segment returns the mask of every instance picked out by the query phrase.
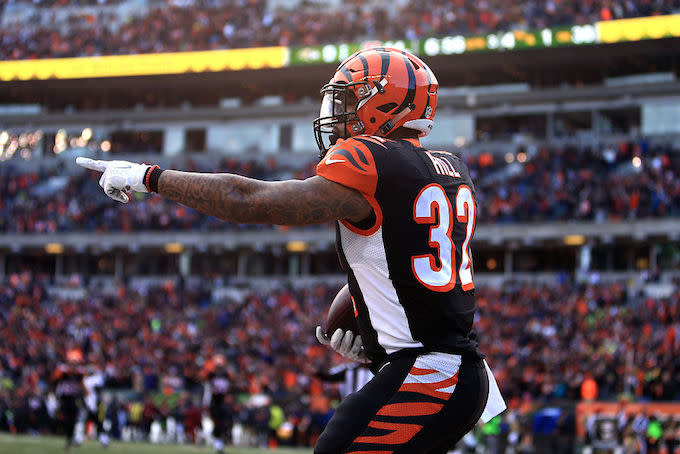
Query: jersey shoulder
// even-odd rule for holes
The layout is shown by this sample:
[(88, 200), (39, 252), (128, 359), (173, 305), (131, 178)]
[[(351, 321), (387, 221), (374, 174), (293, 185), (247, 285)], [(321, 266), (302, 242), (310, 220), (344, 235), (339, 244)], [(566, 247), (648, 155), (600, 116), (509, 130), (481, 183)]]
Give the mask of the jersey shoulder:
[(339, 139), (317, 166), (317, 175), (346, 186), (353, 188), (364, 194), (371, 196), (375, 194), (378, 178), (376, 160), (381, 158), (383, 152), (388, 150), (390, 145), (388, 140), (375, 136), (361, 135), (345, 139)]

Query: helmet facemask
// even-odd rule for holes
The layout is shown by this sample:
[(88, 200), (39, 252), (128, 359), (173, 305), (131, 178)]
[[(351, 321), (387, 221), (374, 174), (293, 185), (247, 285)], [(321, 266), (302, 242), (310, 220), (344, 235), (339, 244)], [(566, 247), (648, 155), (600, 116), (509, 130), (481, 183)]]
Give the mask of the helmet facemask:
[(355, 135), (360, 134), (364, 131), (364, 124), (358, 119), (357, 111), (363, 100), (372, 95), (368, 82), (362, 81), (348, 84), (344, 82), (328, 83), (321, 89), (322, 99), (319, 117), (313, 122), (316, 141), (320, 151), (319, 158), (322, 159), (330, 148), (340, 139), (345, 139)]

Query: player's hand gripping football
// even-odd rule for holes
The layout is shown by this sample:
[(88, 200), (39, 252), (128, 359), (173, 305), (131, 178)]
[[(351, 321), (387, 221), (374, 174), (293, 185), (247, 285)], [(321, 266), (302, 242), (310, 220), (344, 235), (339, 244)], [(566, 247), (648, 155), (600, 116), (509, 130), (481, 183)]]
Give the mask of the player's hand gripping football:
[(99, 184), (103, 189), (106, 195), (113, 199), (123, 203), (128, 203), (129, 197), (125, 191), (145, 192), (149, 192), (144, 180), (148, 170), (151, 166), (143, 164), (138, 164), (121, 160), (107, 161), (95, 160), (79, 156), (76, 160), (76, 164), (91, 170), (102, 172)]
[(321, 326), (316, 326), (316, 336), (318, 341), (324, 345), (329, 345), (337, 352), (346, 358), (355, 361), (365, 363), (369, 362), (364, 350), (362, 340), (360, 335), (355, 336), (351, 330), (344, 331), (341, 329), (337, 329), (330, 338), (323, 332)]

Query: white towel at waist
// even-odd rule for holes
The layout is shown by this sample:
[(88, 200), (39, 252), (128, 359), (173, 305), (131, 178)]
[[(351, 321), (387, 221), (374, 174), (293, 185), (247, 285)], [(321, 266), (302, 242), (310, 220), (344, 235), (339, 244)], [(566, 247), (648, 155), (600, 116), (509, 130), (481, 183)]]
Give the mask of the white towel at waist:
[(485, 359), (484, 364), (487, 372), (489, 383), (489, 392), (486, 406), (482, 414), (481, 419), (484, 423), (486, 423), (499, 414), (507, 408), (506, 404), (502, 396), (494, 376)]

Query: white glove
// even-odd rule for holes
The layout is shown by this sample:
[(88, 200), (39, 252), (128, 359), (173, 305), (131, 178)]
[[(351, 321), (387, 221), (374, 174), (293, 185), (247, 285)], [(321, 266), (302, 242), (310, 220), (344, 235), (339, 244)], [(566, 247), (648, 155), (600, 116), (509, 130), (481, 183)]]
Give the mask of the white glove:
[(138, 164), (121, 160), (107, 161), (95, 160), (79, 156), (76, 160), (76, 164), (95, 171), (103, 172), (98, 184), (103, 188), (106, 195), (113, 199), (126, 204), (129, 200), (129, 196), (123, 191), (130, 190), (137, 192), (149, 192), (144, 182), (144, 178), (147, 170), (150, 166), (143, 164)]
[(338, 328), (333, 334), (329, 340), (326, 334), (324, 334), (321, 326), (316, 326), (316, 337), (319, 342), (324, 345), (329, 345), (337, 352), (346, 358), (355, 361), (365, 363), (369, 362), (364, 350), (362, 340), (360, 335), (354, 336), (353, 332), (348, 330), (344, 331)]

